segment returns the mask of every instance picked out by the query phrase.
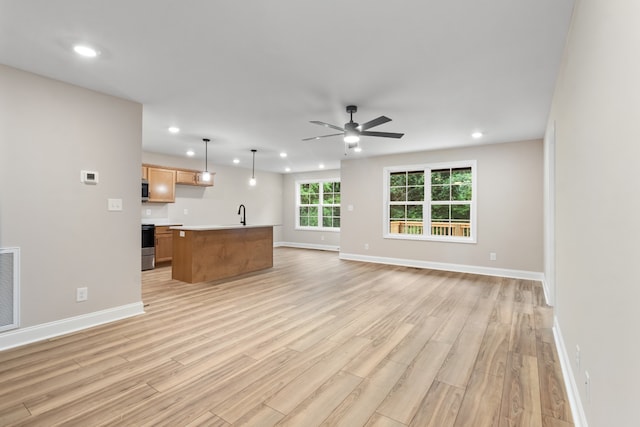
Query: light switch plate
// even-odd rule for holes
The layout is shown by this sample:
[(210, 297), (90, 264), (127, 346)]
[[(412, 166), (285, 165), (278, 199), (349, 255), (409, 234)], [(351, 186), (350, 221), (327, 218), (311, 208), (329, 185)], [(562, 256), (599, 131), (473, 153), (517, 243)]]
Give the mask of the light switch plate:
[(122, 211), (122, 199), (108, 199), (108, 210), (111, 211)]

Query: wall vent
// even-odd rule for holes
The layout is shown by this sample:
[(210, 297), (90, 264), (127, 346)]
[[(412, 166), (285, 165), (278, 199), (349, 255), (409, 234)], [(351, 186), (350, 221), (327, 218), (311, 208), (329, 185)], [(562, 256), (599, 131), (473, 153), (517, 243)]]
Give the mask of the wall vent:
[(0, 332), (3, 331), (19, 327), (19, 248), (0, 248)]

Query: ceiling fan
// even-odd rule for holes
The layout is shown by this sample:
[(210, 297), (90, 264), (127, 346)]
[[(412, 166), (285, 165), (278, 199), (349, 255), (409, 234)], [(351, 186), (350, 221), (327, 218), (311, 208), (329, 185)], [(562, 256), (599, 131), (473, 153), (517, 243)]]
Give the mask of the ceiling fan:
[(348, 148), (356, 147), (361, 136), (369, 136), (393, 138), (399, 139), (405, 134), (401, 133), (397, 133), (372, 131), (367, 130), (374, 127), (391, 121), (391, 119), (385, 116), (381, 116), (365, 123), (361, 125), (353, 121), (353, 115), (357, 110), (357, 106), (350, 105), (346, 107), (346, 111), (350, 114), (350, 121), (344, 125), (344, 128), (323, 122), (319, 121), (313, 121), (309, 122), (312, 123), (327, 127), (341, 131), (340, 133), (319, 136), (302, 139), (305, 141), (314, 140), (322, 138), (343, 135)]

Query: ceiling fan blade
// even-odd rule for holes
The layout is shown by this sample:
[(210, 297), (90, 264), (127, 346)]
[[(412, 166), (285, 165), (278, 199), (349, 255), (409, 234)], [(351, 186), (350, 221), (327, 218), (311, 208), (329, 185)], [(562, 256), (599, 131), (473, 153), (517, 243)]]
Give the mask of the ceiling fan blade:
[(401, 133), (380, 132), (372, 131), (362, 131), (359, 135), (368, 136), (382, 137), (395, 138), (401, 138), (405, 134)]
[(363, 131), (371, 128), (388, 122), (392, 120), (391, 119), (385, 116), (381, 116), (377, 118), (363, 124), (358, 127)]
[(323, 126), (342, 131), (345, 129), (334, 125), (332, 125), (324, 122), (318, 121), (310, 121), (310, 123), (311, 123)]
[(342, 133), (339, 133), (335, 134), (325, 135), (313, 137), (302, 139), (302, 141), (306, 141), (315, 140), (322, 138), (337, 136), (341, 136), (344, 134)]

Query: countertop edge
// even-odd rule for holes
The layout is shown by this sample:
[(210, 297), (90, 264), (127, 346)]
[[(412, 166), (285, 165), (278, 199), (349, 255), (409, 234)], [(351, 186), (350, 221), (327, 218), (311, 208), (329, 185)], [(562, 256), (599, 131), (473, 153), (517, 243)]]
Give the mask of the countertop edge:
[(237, 229), (256, 228), (273, 227), (277, 225), (273, 224), (250, 224), (246, 225), (238, 224), (232, 225), (212, 225), (190, 226), (173, 226), (169, 228), (173, 230), (190, 231), (210, 231), (214, 230)]

